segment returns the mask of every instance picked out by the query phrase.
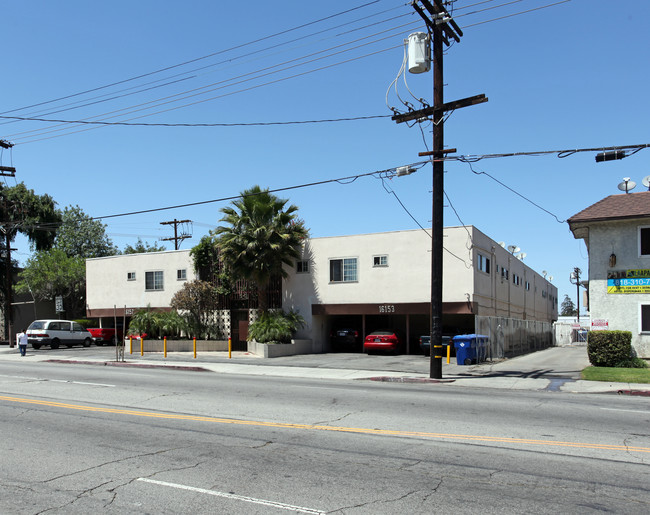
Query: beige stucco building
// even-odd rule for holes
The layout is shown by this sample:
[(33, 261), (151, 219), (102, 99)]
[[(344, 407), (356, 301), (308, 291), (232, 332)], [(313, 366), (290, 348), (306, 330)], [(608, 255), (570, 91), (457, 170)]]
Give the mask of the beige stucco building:
[(626, 330), (632, 332), (632, 344), (639, 357), (650, 358), (650, 191), (636, 193), (611, 195), (571, 217), (568, 221), (575, 238), (584, 240), (589, 254), (588, 292), (592, 329)]
[[(390, 328), (400, 331), (408, 340), (407, 352), (418, 352), (418, 336), (430, 333), (431, 249), (431, 233), (422, 229), (381, 233), (317, 238), (306, 240), (300, 261), (287, 270), (288, 276), (282, 283), (282, 308), (299, 312), (307, 323), (296, 337), (313, 341), (313, 349), (328, 350), (330, 333), (340, 327), (354, 327), (364, 335), (378, 328)], [(549, 323), (557, 319), (557, 289), (545, 278), (526, 265), (523, 261), (473, 226), (447, 227), (444, 232), (443, 334), (475, 333), (477, 317)], [(87, 260), (87, 314), (91, 317), (129, 317), (138, 309), (147, 308), (168, 309), (172, 297), (186, 281), (196, 278), (188, 249), (153, 253), (114, 256)], [(233, 334), (243, 334), (240, 309), (230, 313)]]

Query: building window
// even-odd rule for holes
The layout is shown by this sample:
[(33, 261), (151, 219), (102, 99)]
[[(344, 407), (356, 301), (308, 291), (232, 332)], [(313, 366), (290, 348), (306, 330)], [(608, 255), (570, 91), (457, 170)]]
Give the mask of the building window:
[(650, 227), (639, 227), (639, 256), (650, 256)]
[(149, 272), (145, 272), (145, 291), (156, 291), (163, 290), (163, 271), (151, 271)]
[(186, 269), (178, 269), (177, 272), (177, 280), (181, 281), (185, 281), (187, 278), (186, 273)]
[(479, 253), (477, 257), (478, 259), (478, 269), (488, 274), (490, 273), (490, 259), (483, 255)]
[(136, 273), (134, 272), (127, 272), (127, 281), (135, 281), (136, 279)]
[(352, 282), (357, 281), (357, 258), (347, 258), (343, 259), (330, 259), (330, 282)]
[(516, 284), (514, 285), (519, 286), (521, 282), (520, 279), (520, 278), (517, 274), (513, 273), (513, 284)]
[(640, 333), (650, 333), (650, 304), (640, 304)]
[(297, 273), (309, 273), (309, 261), (305, 260), (300, 260), (302, 261), (297, 261), (297, 263), (296, 267)]
[(509, 278), (509, 271), (505, 267), (501, 267), (501, 275), (502, 279), (504, 279), (508, 280)]
[(543, 290), (542, 293), (542, 297), (545, 298), (547, 297), (547, 293), (546, 290)]
[(376, 256), (373, 256), (373, 266), (376, 267), (387, 267), (388, 265), (388, 256), (386, 255), (380, 255)]
[(526, 291), (530, 291), (530, 283), (531, 282), (527, 281), (525, 283), (525, 289)]

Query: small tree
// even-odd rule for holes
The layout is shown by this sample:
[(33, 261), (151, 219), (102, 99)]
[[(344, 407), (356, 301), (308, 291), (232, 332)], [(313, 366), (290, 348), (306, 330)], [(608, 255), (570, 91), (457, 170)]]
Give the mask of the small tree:
[(212, 285), (205, 281), (195, 280), (184, 284), (182, 289), (177, 292), (172, 299), (171, 303), (171, 307), (179, 312), (180, 316), (185, 320), (188, 333), (189, 336), (194, 336), (198, 338), (216, 338), (221, 336), (220, 332), (217, 326), (213, 321), (214, 313), (218, 306), (218, 294)]
[(569, 296), (565, 294), (564, 299), (561, 304), (561, 311), (560, 316), (576, 316), (577, 312), (576, 308), (573, 302), (569, 297)]
[(143, 242), (141, 238), (138, 238), (137, 243), (133, 246), (127, 244), (123, 250), (123, 254), (131, 254), (144, 253), (165, 251), (167, 249), (163, 246), (159, 246), (155, 243), (151, 245), (147, 242)]

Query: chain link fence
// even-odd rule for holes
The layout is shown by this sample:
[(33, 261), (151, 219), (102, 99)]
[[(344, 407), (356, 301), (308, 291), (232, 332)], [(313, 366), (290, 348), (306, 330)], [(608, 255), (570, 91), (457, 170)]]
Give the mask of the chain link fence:
[(529, 353), (547, 348), (554, 345), (553, 324), (548, 322), (532, 321), (502, 317), (476, 316), (475, 321), (476, 333), (488, 336), (487, 360), (500, 359)]

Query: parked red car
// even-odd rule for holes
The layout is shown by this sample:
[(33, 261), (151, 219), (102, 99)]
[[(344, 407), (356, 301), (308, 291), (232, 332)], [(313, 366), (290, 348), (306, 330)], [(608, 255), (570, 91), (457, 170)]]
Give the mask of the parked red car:
[(90, 328), (87, 330), (91, 333), (93, 340), (96, 345), (100, 346), (105, 344), (110, 345), (116, 345), (118, 339), (123, 338), (122, 331), (123, 330), (119, 329), (116, 337), (116, 330), (113, 328)]
[(364, 352), (369, 353), (374, 351), (389, 352), (399, 352), (403, 350), (404, 342), (400, 335), (396, 332), (392, 330), (378, 330), (366, 335), (364, 342)]

